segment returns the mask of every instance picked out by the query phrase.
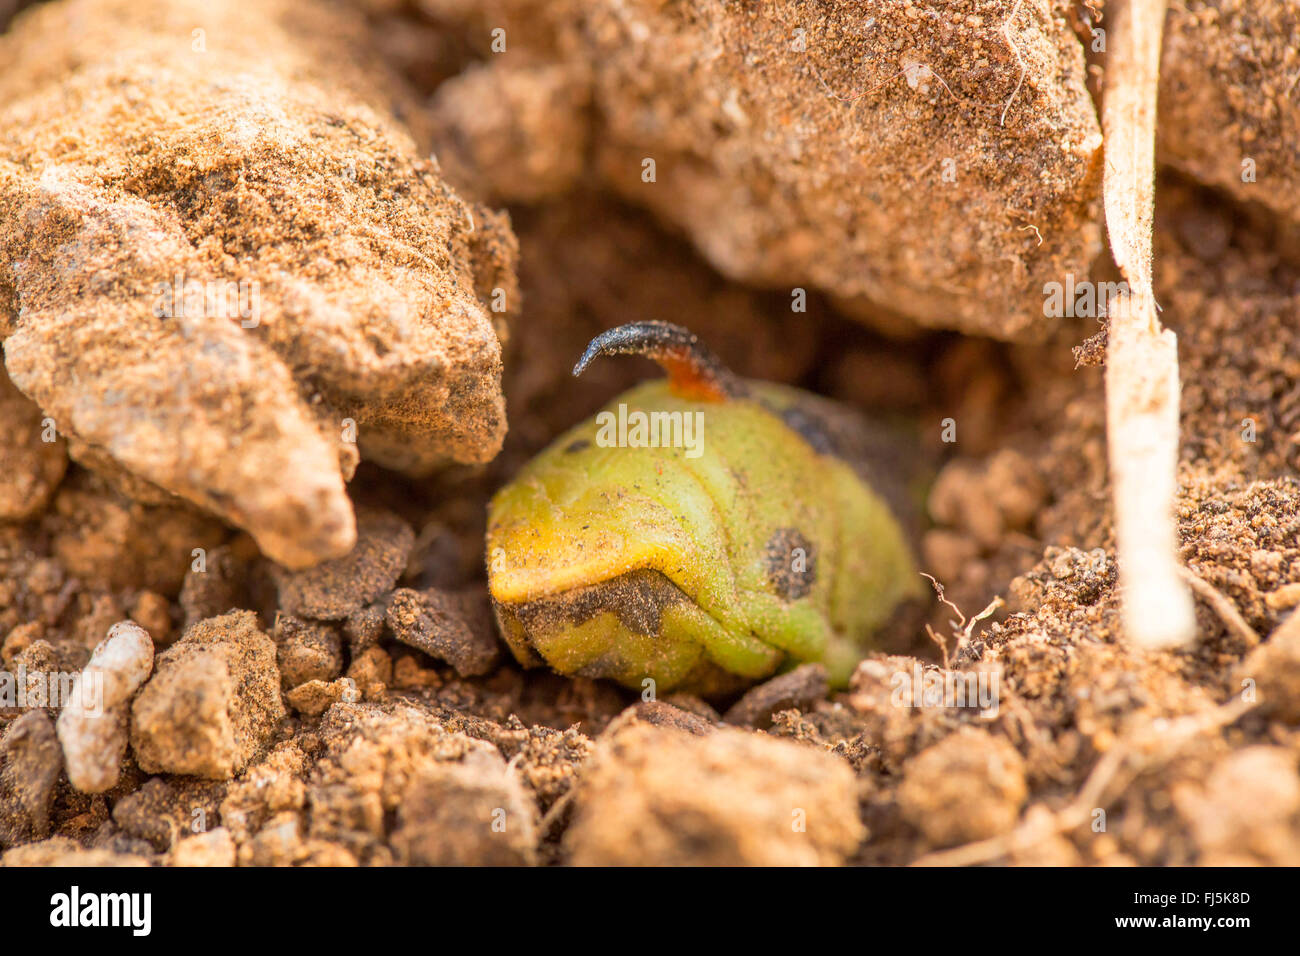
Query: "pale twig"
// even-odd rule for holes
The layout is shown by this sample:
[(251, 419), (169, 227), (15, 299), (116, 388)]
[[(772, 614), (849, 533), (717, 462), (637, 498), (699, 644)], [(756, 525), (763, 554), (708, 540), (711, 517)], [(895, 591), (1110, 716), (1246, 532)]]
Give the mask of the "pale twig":
[[(980, 613), (969, 619), (954, 602), (946, 598), (943, 585), (933, 576), (924, 572), (920, 574), (930, 580), (937, 594), (938, 600), (952, 609), (959, 619), (948, 623), (958, 638), (957, 649), (964, 647), (971, 639), (975, 625), (995, 613), (1004, 603), (1001, 597), (996, 597)], [(948, 654), (946, 640), (940, 638), (929, 625), (925, 625), (930, 637), (943, 651), (945, 670), (948, 666)]]
[(925, 629), (932, 642), (936, 644), (941, 651), (944, 671), (949, 669), (950, 659), (947, 640), (937, 633), (932, 626), (927, 623)]
[[(924, 855), (913, 862), (912, 866), (974, 866), (993, 862), (1007, 855), (1015, 849), (1029, 847), (1046, 839), (1087, 823), (1093, 811), (1113, 802), (1140, 774), (1174, 758), (1184, 746), (1202, 734), (1228, 726), (1257, 705), (1237, 697), (1207, 714), (1187, 716), (1158, 724), (1154, 720), (1140, 732), (1114, 746), (1104, 753), (1070, 803), (1046, 817), (1027, 813), (1019, 825), (1006, 833), (961, 846)], [(1141, 750), (1154, 744), (1154, 750), (1144, 754)]]
[(1187, 646), (1196, 635), (1192, 596), (1179, 571), (1174, 504), (1177, 488), (1180, 386), (1175, 333), (1161, 327), (1152, 295), (1152, 229), (1154, 194), (1156, 100), (1165, 0), (1121, 0), (1112, 8), (1115, 19), (1102, 118), (1105, 147), (1103, 197), (1110, 248), (1130, 291), (1110, 300), (1105, 387), (1108, 450), (1126, 638), (1146, 650)]
[(1260, 642), (1260, 636), (1246, 621), (1231, 601), (1219, 591), (1189, 568), (1182, 566), (1179, 573), (1188, 583), (1194, 592), (1205, 600), (1229, 629), (1249, 647), (1253, 647)]
[(979, 622), (988, 618), (1005, 604), (1003, 600), (1000, 596), (996, 596), (983, 610), (968, 621), (963, 631), (963, 639), (962, 644), (968, 642), (972, 636), (974, 626)]
[(539, 825), (539, 830), (542, 835), (549, 833), (550, 829), (574, 797), (575, 790), (571, 787), (555, 801), (542, 818)]
[(932, 584), (937, 594), (938, 600), (942, 603), (950, 607), (958, 616), (959, 620), (951, 623), (955, 629), (965, 625), (967, 618), (957, 605), (945, 597), (944, 586), (932, 575), (925, 572), (921, 572), (922, 576), (927, 578)]

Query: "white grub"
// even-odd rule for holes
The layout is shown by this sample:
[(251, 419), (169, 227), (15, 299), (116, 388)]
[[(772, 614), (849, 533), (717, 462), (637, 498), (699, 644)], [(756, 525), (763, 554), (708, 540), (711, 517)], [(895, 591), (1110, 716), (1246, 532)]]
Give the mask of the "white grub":
[(135, 622), (123, 621), (111, 626), (106, 638), (95, 649), (87, 666), (75, 679), (69, 699), (65, 701), (57, 722), (57, 734), (62, 747), (68, 776), (73, 787), (84, 793), (101, 793), (113, 787), (119, 779), (121, 761), (127, 745), (130, 702), (153, 669), (154, 645), (149, 634)]

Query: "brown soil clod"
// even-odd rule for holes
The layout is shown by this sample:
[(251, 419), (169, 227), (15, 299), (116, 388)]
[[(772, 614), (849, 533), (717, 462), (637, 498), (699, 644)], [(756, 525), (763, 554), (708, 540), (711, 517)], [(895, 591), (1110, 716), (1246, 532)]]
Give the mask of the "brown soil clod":
[(410, 95), (363, 41), (365, 26), (342, 6), (278, 0), (252, 7), (230, 2), (62, 3), (33, 10), (0, 44), (6, 66), (0, 93), (0, 255), (18, 265), (0, 288), (22, 306), (0, 327), (9, 377), (49, 415), (79, 461), (127, 481), (184, 497), (250, 532), (274, 559), (297, 568), (346, 553), (354, 541), (353, 514), (344, 489), (359, 453), (416, 473), (444, 460), (483, 462), (499, 449), (505, 426), (499, 379), (503, 311), (490, 309), (492, 296), (514, 308), (513, 241), (503, 220), (467, 205), (446, 187), (388, 108), (411, 108)]
[(482, 599), (476, 594), (459, 595), (428, 589), (421, 591), (398, 589), (392, 593), (387, 610), (387, 624), (398, 640), (452, 665), (460, 676), (477, 676), (489, 672), (500, 657), (500, 648), (486, 616), (480, 613), (476, 622), (466, 603)]
[(772, 715), (777, 711), (792, 708), (806, 708), (826, 697), (829, 687), (827, 673), (822, 664), (805, 664), (750, 689), (722, 715), (725, 722), (734, 726), (746, 726), (764, 729), (771, 724)]

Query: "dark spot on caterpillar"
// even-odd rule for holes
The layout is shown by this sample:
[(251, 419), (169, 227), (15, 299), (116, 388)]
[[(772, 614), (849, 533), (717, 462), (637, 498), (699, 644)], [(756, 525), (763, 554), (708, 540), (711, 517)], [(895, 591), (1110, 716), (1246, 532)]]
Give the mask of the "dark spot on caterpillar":
[(571, 454), (579, 452), (589, 447), (591, 443), (588, 439), (576, 439), (564, 448), (565, 454)]
[(550, 630), (562, 621), (578, 626), (605, 612), (613, 612), (624, 626), (634, 633), (646, 636), (656, 636), (660, 633), (662, 612), (670, 606), (688, 600), (687, 596), (661, 572), (646, 569), (638, 569), (607, 581), (574, 589), (514, 607), (514, 611), (527, 630)]
[(787, 601), (799, 599), (808, 594), (816, 580), (816, 547), (796, 529), (782, 528), (774, 532), (765, 546), (765, 558), (768, 579), (777, 595)]
[(832, 402), (812, 395), (800, 395), (793, 403), (782, 408), (767, 407), (819, 453), (839, 459), (852, 468), (860, 479), (885, 499), (896, 517), (914, 538), (919, 532), (914, 504), (907, 491), (904, 460), (916, 452), (900, 433), (871, 422)]
[(791, 405), (783, 410), (780, 414), (784, 423), (803, 438), (818, 454), (840, 457), (840, 451), (820, 422), (815, 418), (808, 414), (807, 410), (796, 405)]

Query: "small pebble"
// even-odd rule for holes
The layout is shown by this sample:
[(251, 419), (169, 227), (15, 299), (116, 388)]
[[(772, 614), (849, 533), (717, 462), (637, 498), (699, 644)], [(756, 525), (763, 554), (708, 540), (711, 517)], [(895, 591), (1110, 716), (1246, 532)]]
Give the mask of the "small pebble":
[(75, 679), (70, 700), (65, 702), (57, 722), (57, 729), (69, 780), (74, 788), (86, 793), (102, 793), (118, 783), (121, 762), (127, 745), (127, 724), (131, 699), (152, 671), (155, 644), (149, 634), (135, 622), (123, 621), (112, 626), (106, 639), (96, 647), (87, 666)]

